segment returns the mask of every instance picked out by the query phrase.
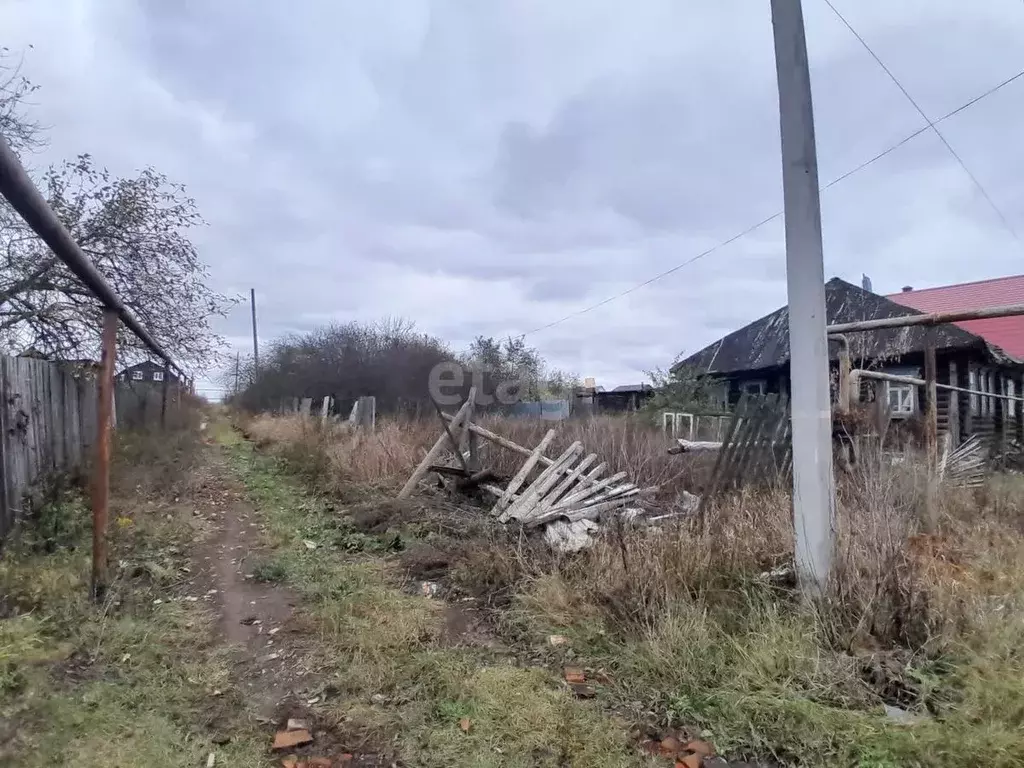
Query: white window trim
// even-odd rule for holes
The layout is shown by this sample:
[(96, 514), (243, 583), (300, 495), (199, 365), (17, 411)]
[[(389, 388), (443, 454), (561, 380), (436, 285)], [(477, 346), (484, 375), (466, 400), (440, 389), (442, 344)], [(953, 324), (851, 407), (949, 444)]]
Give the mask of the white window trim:
[[(1017, 396), (1016, 389), (1016, 383), (1012, 377), (1008, 377), (1005, 382), (1007, 396), (1012, 398)], [(1018, 402), (1012, 399), (1007, 401), (1007, 406), (1006, 410), (1008, 417), (1012, 418), (1016, 417)]]
[(139, 381), (143, 380), (144, 376), (143, 371), (139, 370), (134, 370), (131, 377), (135, 381)]
[(153, 381), (163, 381), (164, 377), (163, 371), (153, 371)]
[[(892, 382), (886, 382), (886, 403), (893, 418), (907, 418), (911, 416), (916, 412), (917, 386), (910, 384), (903, 384)], [(898, 403), (897, 407), (893, 407), (892, 400), (892, 393), (899, 393)]]

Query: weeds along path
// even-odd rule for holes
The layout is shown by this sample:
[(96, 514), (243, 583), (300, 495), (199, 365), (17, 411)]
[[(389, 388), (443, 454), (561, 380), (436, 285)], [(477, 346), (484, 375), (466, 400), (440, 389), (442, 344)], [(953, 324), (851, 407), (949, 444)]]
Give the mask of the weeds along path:
[[(228, 625), (252, 607), (254, 615), (283, 629), (275, 634), (276, 667), (252, 664), (247, 675), (255, 689), (269, 677), (282, 685), (259, 688), (269, 709), (275, 696), (284, 696), (288, 703), (275, 709), (278, 716), (302, 717), (312, 723), (317, 742), (299, 753), (353, 754), (356, 764), (462, 767), (648, 766), (665, 764), (641, 753), (626, 723), (604, 711), (598, 702), (576, 698), (560, 677), (558, 666), (532, 666), (521, 650), (515, 655), (481, 627), (473, 610), (426, 595), (406, 578), (391, 552), (398, 547), (392, 532), (355, 526), (344, 503), (323, 497), (224, 424), (215, 424), (214, 435), (222, 453), (210, 466), (210, 492), (224, 500), (217, 508), (217, 536), (202, 554), (202, 559), (224, 557), (210, 572), (222, 594), (225, 633), (238, 632)], [(233, 635), (259, 659), (269, 655), (259, 631)], [(379, 502), (364, 497), (359, 505), (364, 513)]]

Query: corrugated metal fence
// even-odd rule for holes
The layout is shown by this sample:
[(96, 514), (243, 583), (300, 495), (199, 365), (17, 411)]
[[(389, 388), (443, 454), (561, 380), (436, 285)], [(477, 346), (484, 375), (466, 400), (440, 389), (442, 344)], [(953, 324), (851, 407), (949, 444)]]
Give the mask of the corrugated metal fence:
[[(96, 438), (98, 398), (96, 372), (88, 366), (65, 365), (35, 358), (0, 356), (0, 492), (0, 541), (4, 540), (14, 524), (29, 505), (29, 500), (43, 490), (49, 478), (58, 473), (75, 473), (91, 460), (91, 450)], [(159, 386), (133, 387), (119, 382), (115, 393), (116, 423), (128, 429), (160, 424), (161, 394)], [(171, 386), (168, 395), (167, 415), (169, 425), (180, 416), (181, 391), (177, 386)]]

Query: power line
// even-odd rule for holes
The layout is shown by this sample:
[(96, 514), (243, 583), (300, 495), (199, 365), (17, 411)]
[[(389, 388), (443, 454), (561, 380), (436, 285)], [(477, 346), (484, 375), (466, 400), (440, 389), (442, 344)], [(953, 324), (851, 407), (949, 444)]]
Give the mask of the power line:
[(830, 0), (823, 0), (838, 18), (855, 37), (902, 93), (909, 102), (927, 123), (927, 128), (931, 129), (958, 163), (1014, 238), (1020, 242), (1019, 236), (1004, 214), (996, 204), (982, 184), (966, 165), (962, 159), (908, 91), (850, 23), (839, 11)]
[[(523, 338), (558, 325), (566, 321), (587, 313), (628, 295), (669, 275), (742, 238), (781, 216), (784, 211), (779, 211), (704, 251), (638, 284), (589, 306), (566, 315), (554, 321), (524, 332), (519, 338)], [(883, 151), (834, 179), (822, 187), (821, 192), (826, 190), (868, 167), (937, 125), (956, 115), (1018, 80), (1024, 77), (1024, 69), (933, 121), (929, 120), (929, 124), (909, 134)]]

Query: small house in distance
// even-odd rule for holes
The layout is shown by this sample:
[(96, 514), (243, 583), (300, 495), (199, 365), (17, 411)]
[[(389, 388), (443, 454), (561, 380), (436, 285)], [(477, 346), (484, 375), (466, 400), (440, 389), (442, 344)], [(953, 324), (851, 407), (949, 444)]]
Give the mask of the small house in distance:
[[(1021, 404), (985, 395), (989, 393), (1014, 397), (1024, 393), (1024, 362), (979, 334), (954, 324), (934, 326), (908, 326), (848, 334), (853, 367), (922, 379), (925, 348), (932, 343), (936, 350), (937, 382), (977, 391), (970, 395), (939, 388), (937, 400), (939, 434), (949, 432), (955, 445), (974, 434), (987, 435), (1001, 429), (1022, 439)], [(727, 335), (677, 364), (692, 368), (696, 373), (710, 374), (720, 381), (718, 400), (723, 406), (735, 404), (743, 394), (789, 393), (789, 355), (788, 308), (783, 307)], [(923, 314), (922, 312), (834, 277), (826, 283), (826, 323), (831, 324)], [(923, 411), (923, 387), (904, 383), (880, 382), (872, 389), (864, 382), (865, 393), (884, 398), (893, 418), (910, 418)], [(839, 344), (829, 343), (830, 361), (835, 399)]]
[(621, 385), (609, 390), (602, 386), (597, 386), (593, 378), (589, 378), (584, 381), (584, 386), (577, 388), (575, 395), (576, 401), (575, 406), (577, 411), (582, 411), (590, 413), (613, 412), (626, 412), (639, 410), (655, 393), (654, 387), (650, 384), (645, 383), (629, 385)]
[[(151, 361), (146, 361), (125, 368), (117, 374), (117, 379), (128, 383), (153, 382), (163, 383), (165, 374), (164, 364)], [(169, 384), (177, 383), (177, 379), (172, 372), (167, 372)]]

